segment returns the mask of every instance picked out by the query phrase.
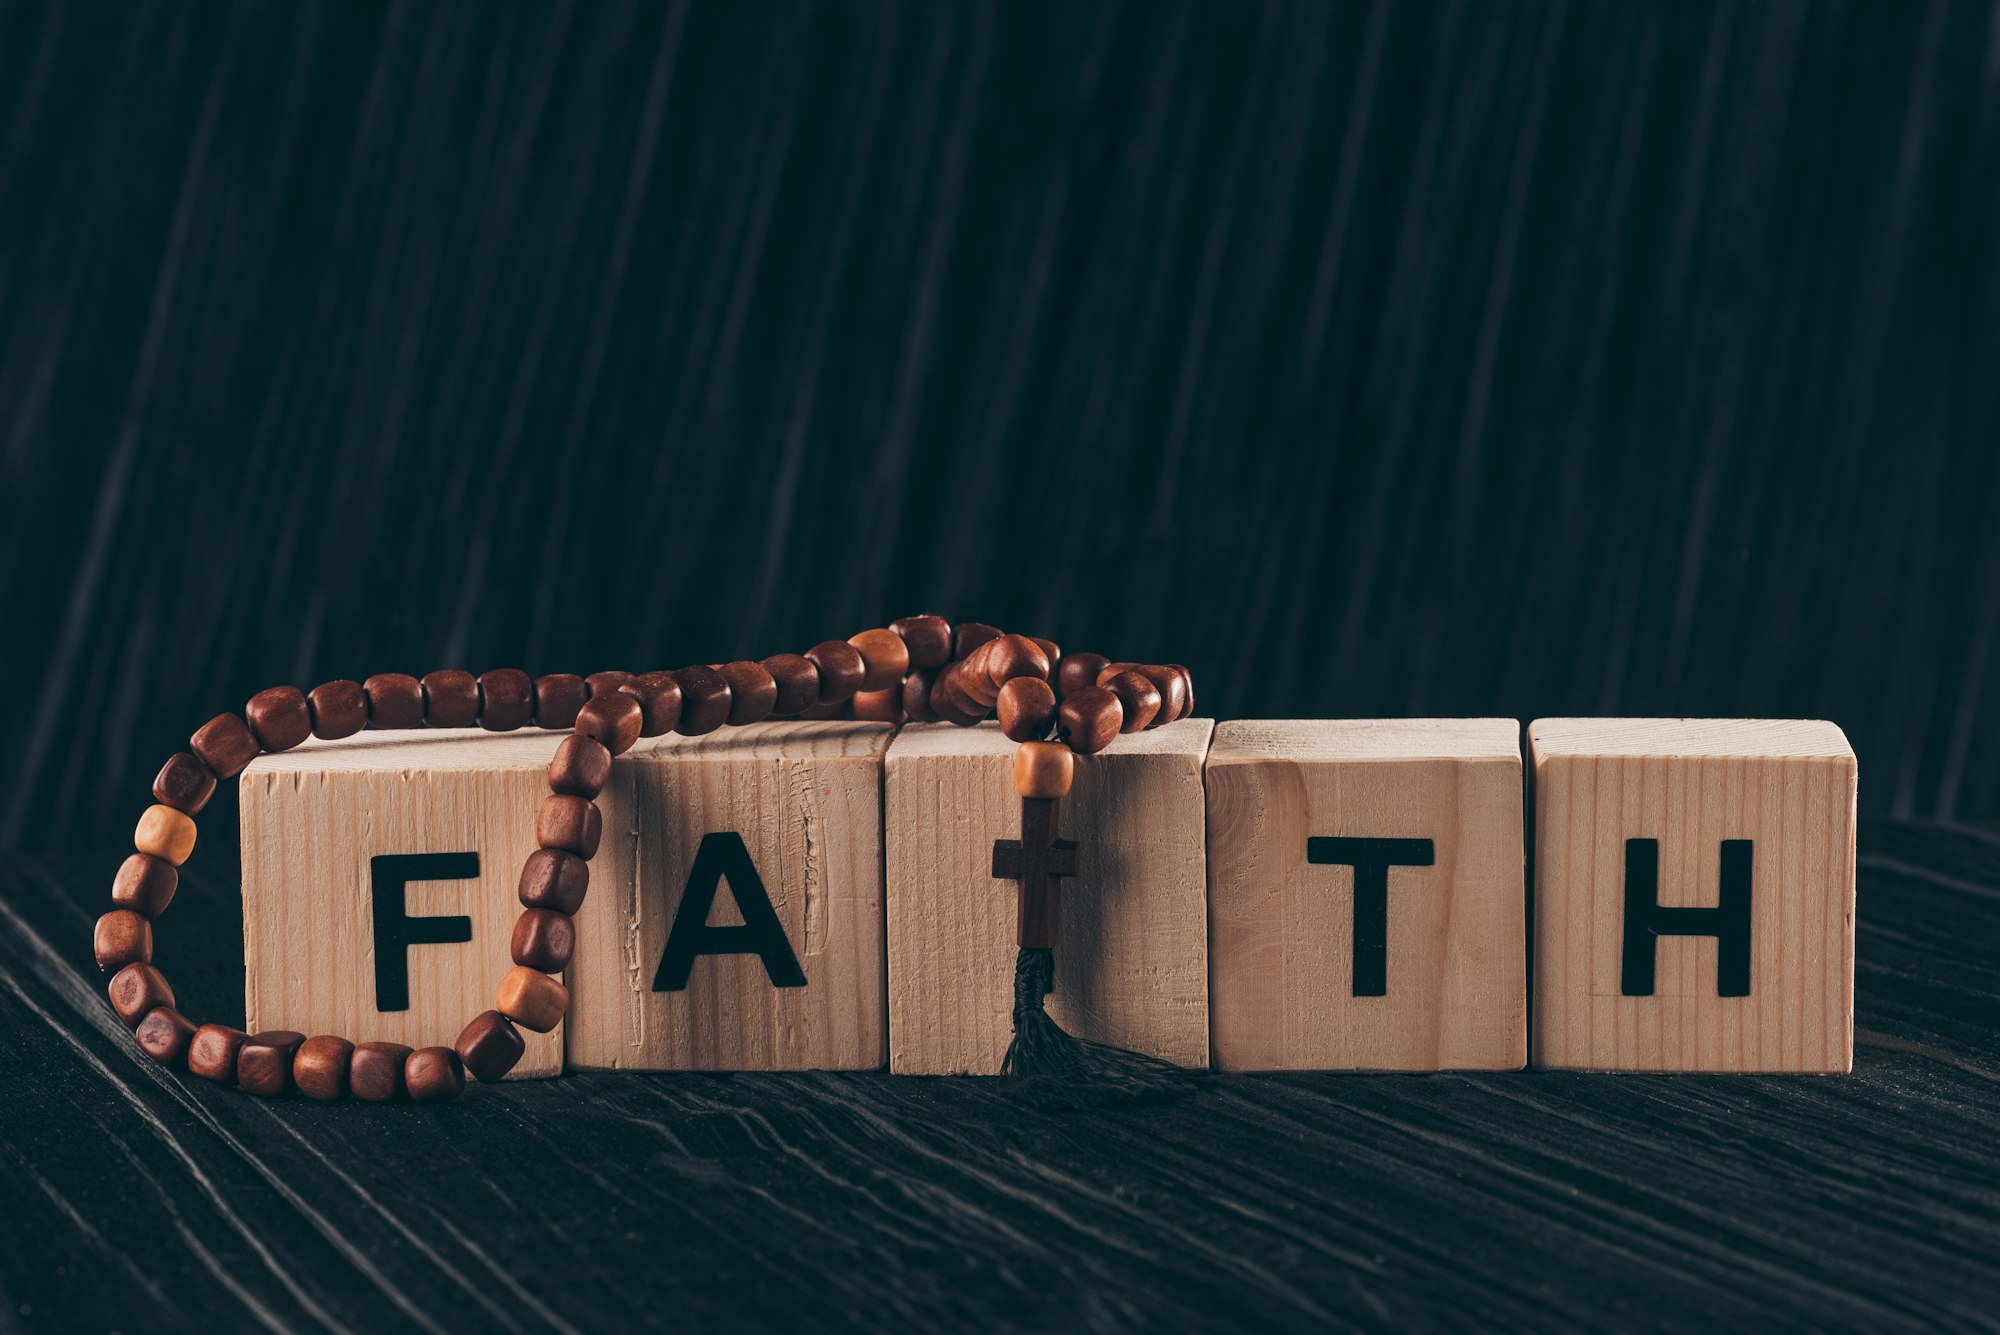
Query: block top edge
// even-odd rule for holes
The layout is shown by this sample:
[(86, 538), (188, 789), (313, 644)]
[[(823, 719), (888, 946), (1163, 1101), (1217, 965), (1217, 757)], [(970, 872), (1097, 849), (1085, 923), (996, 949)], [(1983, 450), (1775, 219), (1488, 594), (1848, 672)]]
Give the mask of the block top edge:
[[(567, 731), (530, 729), (504, 734), (472, 729), (412, 730), (404, 731), (367, 731), (336, 741), (312, 739), (289, 751), (257, 758), (245, 775), (324, 772), (364, 772), (418, 769), (480, 771), (538, 770), (547, 766)], [(673, 734), (640, 740), (619, 763), (633, 759), (670, 760), (693, 757), (709, 760), (858, 757), (879, 759), (886, 751), (895, 728), (885, 723), (846, 721), (770, 722), (723, 729), (696, 739)]]
[(1533, 721), (1528, 728), (1529, 747), (1537, 758), (1570, 756), (1758, 758), (1762, 757), (1854, 759), (1847, 737), (1837, 724), (1823, 720), (1655, 718), (1546, 718)]
[(1520, 723), (1513, 718), (1398, 718), (1370, 719), (1232, 720), (1217, 725), (1209, 766), (1277, 760), (1312, 761), (1426, 759), (1520, 759)]
[[(888, 753), (888, 762), (920, 758), (978, 756), (1011, 756), (1018, 744), (1005, 738), (996, 722), (990, 720), (975, 727), (962, 728), (949, 723), (903, 725)], [(1123, 757), (1174, 755), (1201, 757), (1208, 752), (1211, 735), (1217, 729), (1214, 719), (1190, 718), (1157, 728), (1119, 736), (1108, 749), (1091, 760), (1116, 760)]]

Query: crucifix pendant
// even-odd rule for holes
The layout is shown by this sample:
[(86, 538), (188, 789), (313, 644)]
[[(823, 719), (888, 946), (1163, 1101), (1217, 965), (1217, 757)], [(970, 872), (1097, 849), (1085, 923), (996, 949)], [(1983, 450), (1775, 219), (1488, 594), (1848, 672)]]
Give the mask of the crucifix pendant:
[(1022, 798), (1021, 839), (994, 841), (992, 864), (994, 878), (1018, 881), (1020, 947), (1050, 949), (1054, 947), (1059, 904), (1059, 878), (1077, 875), (1077, 842), (1056, 837), (1059, 798)]

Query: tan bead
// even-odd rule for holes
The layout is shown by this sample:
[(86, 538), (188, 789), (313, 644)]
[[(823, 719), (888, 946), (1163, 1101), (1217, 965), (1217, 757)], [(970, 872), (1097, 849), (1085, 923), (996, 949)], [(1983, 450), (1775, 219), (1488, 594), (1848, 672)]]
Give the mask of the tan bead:
[(124, 966), (112, 978), (108, 987), (108, 995), (115, 1011), (128, 1027), (134, 1027), (155, 1007), (172, 1007), (177, 1003), (174, 992), (164, 975), (151, 964), (135, 962)]
[(1003, 734), (1013, 741), (1028, 742), (1045, 738), (1058, 713), (1055, 693), (1044, 679), (1025, 676), (1008, 680), (1000, 689), (997, 700), (997, 715)]
[(1160, 690), (1153, 680), (1136, 670), (1128, 670), (1110, 677), (1103, 686), (1118, 697), (1124, 713), (1123, 732), (1132, 733), (1140, 731), (1152, 724), (1161, 711), (1163, 702)]
[(1066, 697), (1059, 708), (1059, 728), (1071, 748), (1080, 754), (1093, 754), (1109, 746), (1119, 733), (1123, 723), (1123, 710), (1117, 696), (1103, 687), (1093, 687)]
[(593, 802), (575, 795), (553, 794), (544, 799), (539, 810), (536, 831), (540, 848), (572, 852), (587, 861), (595, 855), (602, 833), (602, 814)]
[(320, 1101), (337, 1101), (347, 1096), (354, 1044), (339, 1036), (321, 1035), (307, 1039), (298, 1049), (293, 1060), (294, 1083), (301, 1094)]
[(457, 1098), (464, 1091), (465, 1075), (462, 1060), (453, 1048), (441, 1046), (432, 1046), (413, 1050), (404, 1061), (405, 1086), (412, 1101), (420, 1103), (441, 1102)]
[(1013, 765), (1014, 780), (1019, 795), (1026, 798), (1061, 798), (1067, 796), (1072, 786), (1074, 770), (1074, 754), (1068, 746), (1058, 742), (1026, 741), (1016, 749)]
[(855, 719), (859, 720), (892, 723), (900, 723), (904, 720), (902, 687), (899, 683), (890, 689), (858, 691), (852, 701)]
[(138, 852), (158, 858), (176, 867), (184, 863), (192, 851), (196, 840), (196, 824), (190, 816), (164, 804), (155, 804), (143, 813), (135, 831), (134, 844)]
[(151, 924), (148, 919), (131, 910), (115, 909), (97, 919), (93, 937), (94, 954), (101, 971), (110, 972), (135, 962), (151, 963), (153, 945)]
[(494, 1009), (523, 1027), (542, 1033), (549, 1032), (562, 1020), (568, 1004), (568, 991), (564, 985), (546, 974), (525, 966), (515, 966), (503, 979), (497, 993)]
[(235, 1082), (238, 1053), (247, 1036), (242, 1030), (215, 1024), (199, 1026), (191, 1039), (187, 1055), (187, 1067), (190, 1074), (219, 1083), (228, 1084)]
[(157, 857), (135, 852), (121, 865), (112, 885), (111, 900), (115, 907), (135, 911), (150, 918), (155, 917), (167, 908), (177, 890), (178, 874), (173, 865)]
[(882, 692), (899, 685), (910, 666), (910, 654), (908, 646), (901, 636), (893, 630), (884, 628), (867, 630), (849, 638), (848, 643), (861, 653), (865, 673), (859, 690), (867, 692)]

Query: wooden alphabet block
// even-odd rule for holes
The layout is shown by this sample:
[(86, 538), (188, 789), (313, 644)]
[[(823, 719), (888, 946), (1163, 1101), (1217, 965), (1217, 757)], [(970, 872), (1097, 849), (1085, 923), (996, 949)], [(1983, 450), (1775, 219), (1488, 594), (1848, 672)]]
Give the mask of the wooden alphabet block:
[(627, 879), (598, 881), (576, 919), (577, 941), (570, 971), (569, 1063), (579, 1069), (718, 1070), (877, 1069), (886, 1061), (882, 872), (882, 773), (893, 729), (877, 722), (772, 723), (731, 728), (694, 739), (672, 735), (642, 741), (616, 764), (611, 782), (629, 819), (615, 833), (630, 844)]
[(1206, 771), (1214, 1060), (1219, 1070), (1515, 1070), (1525, 1064), (1527, 1043), (1526, 936), (1519, 726), (1510, 719), (1228, 721), (1217, 727)]
[[(254, 761), (240, 779), (247, 1017), (250, 1030), (279, 1029), (422, 1046), (453, 1043), (466, 1022), (490, 1006), (509, 968), (520, 867), (535, 846), (534, 825), (558, 735), (540, 732), (501, 735), (456, 730), (360, 734), (340, 741), (317, 741)], [(560, 1026), (546, 1035), (523, 1031), (527, 1049), (512, 1076), (550, 1076), (563, 1069), (563, 1034)], [(630, 877), (620, 848), (608, 835), (592, 866), (593, 882), (615, 884)], [(607, 803), (606, 831), (621, 814)]]
[(1843, 733), (1830, 722), (1769, 720), (1543, 719), (1529, 728), (1536, 830), (1534, 1060), (1536, 1067), (1636, 1071), (1842, 1072), (1851, 1069), (1856, 761)]
[[(1187, 1067), (1206, 1067), (1208, 1048), (1201, 765), (1213, 730), (1212, 720), (1190, 719), (1120, 738), (1107, 752), (1076, 759), (1073, 787), (1059, 807), (1060, 834), (1079, 843), (1076, 876), (1063, 878), (1055, 951), (1057, 990), (1046, 1001), (1050, 1015), (1073, 1035), (1156, 1055)], [(991, 722), (972, 729), (940, 724), (906, 726), (889, 750), (887, 766), (888, 911), (891, 1070), (908, 1074), (996, 1074), (1009, 1044), (1019, 909), (1015, 882), (994, 878), (994, 844), (1021, 838), (1022, 803), (1011, 776), (1015, 746)]]

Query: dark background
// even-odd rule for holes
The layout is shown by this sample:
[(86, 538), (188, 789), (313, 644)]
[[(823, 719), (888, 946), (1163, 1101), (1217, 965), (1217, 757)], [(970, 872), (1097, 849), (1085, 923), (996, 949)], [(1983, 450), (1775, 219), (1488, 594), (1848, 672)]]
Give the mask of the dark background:
[(123, 834), (159, 761), (200, 721), (270, 683), (433, 667), (642, 668), (778, 652), (927, 608), (1195, 670), (1204, 712), (1225, 716), (1620, 713), (1829, 716), (1863, 757), (1863, 809), (1893, 816), (1979, 817), (2000, 805), (1991, 691), (2000, 603), (2000, 263), (2000, 22), (1987, 4), (1417, 4), (9, 5), (0, 10), (0, 531), (6, 640), (0, 682), (17, 734), (0, 782), (0, 845), (74, 843)]

